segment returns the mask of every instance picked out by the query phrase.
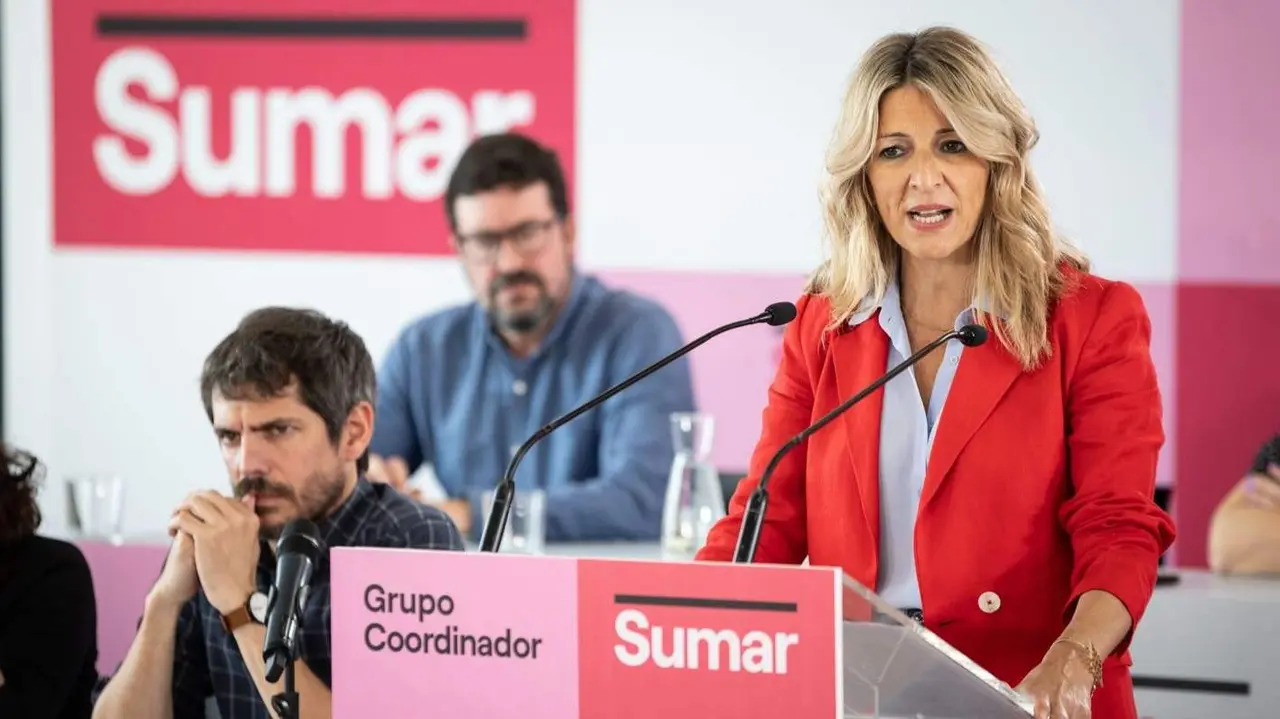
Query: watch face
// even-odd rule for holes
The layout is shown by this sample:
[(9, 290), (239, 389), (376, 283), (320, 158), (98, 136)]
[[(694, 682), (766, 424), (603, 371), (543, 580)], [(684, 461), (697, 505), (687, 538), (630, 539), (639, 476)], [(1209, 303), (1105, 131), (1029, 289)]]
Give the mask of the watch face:
[(268, 601), (267, 595), (261, 592), (256, 592), (249, 598), (249, 611), (254, 620), (260, 623), (266, 624), (266, 617)]

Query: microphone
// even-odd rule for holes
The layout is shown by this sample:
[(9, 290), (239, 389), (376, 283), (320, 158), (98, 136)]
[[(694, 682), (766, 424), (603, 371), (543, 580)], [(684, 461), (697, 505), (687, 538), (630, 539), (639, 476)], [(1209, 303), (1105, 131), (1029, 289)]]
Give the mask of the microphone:
[(263, 654), (266, 665), (265, 677), (268, 683), (275, 683), (294, 658), (296, 640), (302, 609), (305, 604), (312, 575), (323, 549), (317, 526), (309, 520), (300, 518), (291, 521), (284, 526), (277, 548), (277, 572), (268, 600), (266, 629)]
[(864, 389), (839, 405), (786, 442), (773, 456), (765, 469), (757, 486), (751, 495), (740, 526), (740, 532), (733, 559), (733, 563), (751, 563), (754, 559), (763, 525), (763, 521), (769, 500), (768, 483), (783, 457), (832, 421), (951, 339), (958, 339), (967, 347), (977, 347), (987, 340), (990, 331), (978, 324), (969, 324), (945, 333), (919, 350)]
[(737, 328), (763, 323), (772, 326), (780, 326), (791, 322), (798, 312), (792, 302), (778, 302), (770, 305), (760, 314), (719, 327), (703, 335), (641, 370), (566, 414), (555, 419), (538, 430), (521, 445), (513, 455), (502, 479), (495, 490), (490, 513), (483, 530), (480, 548), (480, 552), (498, 552), (509, 516), (515, 488), (514, 478), (517, 467), (529, 450), (552, 432), (688, 353), (720, 334)]

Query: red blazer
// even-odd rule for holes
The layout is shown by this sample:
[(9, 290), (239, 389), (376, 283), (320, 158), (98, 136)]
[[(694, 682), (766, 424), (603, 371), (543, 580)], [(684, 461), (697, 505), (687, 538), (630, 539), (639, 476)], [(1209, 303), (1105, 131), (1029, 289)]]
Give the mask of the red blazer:
[[(1137, 624), (1153, 592), (1158, 559), (1174, 539), (1173, 522), (1153, 501), (1157, 454), (1163, 442), (1161, 399), (1149, 350), (1150, 323), (1140, 296), (1130, 285), (1073, 272), (1074, 287), (1052, 310), (1049, 327), (1053, 355), (1028, 374), (996, 338), (964, 352), (933, 443), (915, 528), (915, 549), (925, 626), (1013, 687), (1035, 666), (1066, 625), (1078, 595), (1102, 588), (1120, 598)], [(770, 483), (770, 502), (757, 554), (757, 562), (837, 566), (867, 587), (877, 587), (879, 527), (878, 455), (883, 392), (874, 393), (782, 460)], [(890, 342), (876, 320), (837, 332), (826, 331), (831, 305), (823, 298), (807, 295), (797, 304), (798, 316), (786, 330), (782, 357), (763, 416), (762, 435), (751, 460), (749, 473), (732, 498), (729, 515), (712, 529), (698, 559), (730, 561), (747, 500), (770, 457), (788, 439), (883, 374)], [(1104, 665), (1104, 684), (1094, 698), (1095, 719), (1136, 719), (1126, 638)]]

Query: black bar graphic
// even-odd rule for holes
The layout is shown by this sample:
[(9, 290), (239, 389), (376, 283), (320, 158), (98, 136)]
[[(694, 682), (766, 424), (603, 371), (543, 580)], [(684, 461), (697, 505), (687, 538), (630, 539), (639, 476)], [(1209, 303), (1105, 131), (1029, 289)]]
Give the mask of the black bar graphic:
[(520, 18), (355, 18), (210, 16), (98, 15), (96, 22), (97, 35), (107, 37), (173, 37), (236, 38), (318, 38), (452, 40), (525, 40), (527, 33), (527, 21)]
[(1132, 675), (1133, 686), (1138, 689), (1148, 689), (1219, 695), (1248, 696), (1251, 692), (1251, 686), (1246, 682), (1186, 678), (1179, 678), (1154, 676)]
[(619, 594), (614, 597), (615, 604), (716, 609), (794, 613), (798, 611), (797, 603), (761, 601), (659, 596)]

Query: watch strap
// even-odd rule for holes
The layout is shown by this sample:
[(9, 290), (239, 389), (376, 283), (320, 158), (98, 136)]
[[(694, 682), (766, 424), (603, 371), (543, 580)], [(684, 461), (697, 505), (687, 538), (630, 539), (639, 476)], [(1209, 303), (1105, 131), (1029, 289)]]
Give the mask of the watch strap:
[(250, 611), (247, 600), (246, 603), (237, 608), (231, 612), (222, 616), (222, 621), (224, 626), (230, 634), (245, 625), (255, 621)]

